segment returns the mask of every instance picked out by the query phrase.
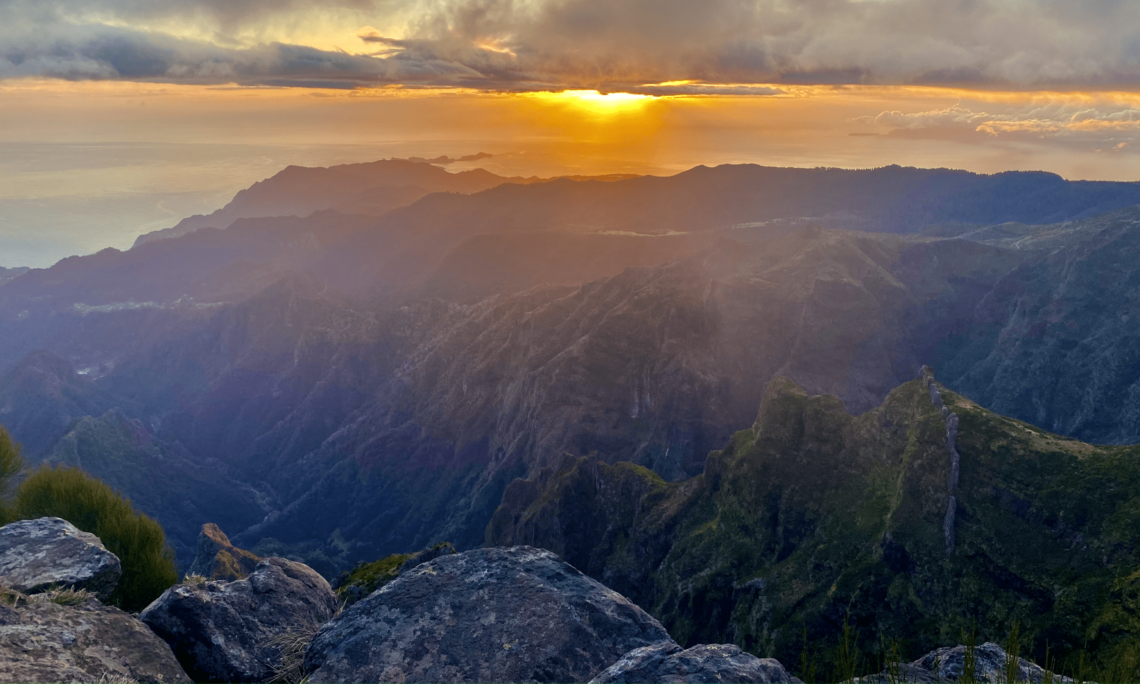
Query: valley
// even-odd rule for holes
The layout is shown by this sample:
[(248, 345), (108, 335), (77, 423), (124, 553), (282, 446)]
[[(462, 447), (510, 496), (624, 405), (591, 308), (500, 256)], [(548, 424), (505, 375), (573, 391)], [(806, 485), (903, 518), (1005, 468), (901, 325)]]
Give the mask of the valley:
[[(983, 175), (891, 167), (867, 171), (775, 169), (752, 166), (701, 168), (676, 176), (515, 182), (505, 178), (489, 189), (425, 164), (377, 162), (357, 182), (303, 183), (311, 194), (293, 209), (306, 216), (255, 216), (266, 192), (295, 193), (293, 169), (238, 195), (215, 225), (141, 241), (130, 251), (107, 250), (25, 273), (0, 285), (0, 417), (31, 459), (79, 464), (123, 491), (164, 525), (185, 568), (201, 524), (215, 521), (246, 549), (291, 554), (330, 576), (354, 563), (447, 540), (464, 549), (479, 546), (509, 484), (562, 464), (567, 455), (636, 464), (673, 483), (703, 474), (707, 456), (752, 422), (771, 380), (786, 376), (810, 394), (832, 394), (855, 416), (873, 409), (926, 363), (937, 369), (939, 382), (982, 406), (1054, 433), (1103, 445), (1140, 442), (1136, 248), (1140, 231), (1140, 190), (1128, 183), (1070, 183), (1044, 173)], [(343, 194), (426, 183), (421, 175), (452, 186), (393, 209), (354, 213)]]

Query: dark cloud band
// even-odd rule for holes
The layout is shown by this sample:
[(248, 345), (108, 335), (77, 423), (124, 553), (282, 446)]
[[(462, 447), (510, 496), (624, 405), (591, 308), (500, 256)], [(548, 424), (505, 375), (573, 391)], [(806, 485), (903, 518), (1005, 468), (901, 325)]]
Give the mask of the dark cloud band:
[[(1123, 0), (1022, 0), (701, 0), (341, 0), (318, 2), (295, 0), (188, 0), (168, 3), (149, 0), (6, 0), (0, 4), (0, 78), (30, 77), (351, 88), (393, 84), (507, 90), (591, 88), (659, 95), (772, 95), (781, 92), (764, 84), (913, 84), (1017, 87), (1134, 87), (1140, 84), (1140, 3)], [(258, 35), (272, 35), (271, 27), (325, 11), (364, 24), (389, 25), (391, 17), (400, 17), (400, 38), (372, 30), (359, 33), (358, 54), (270, 40), (253, 44), (234, 37), (258, 28)], [(205, 39), (180, 38), (162, 30), (174, 21), (197, 27)]]

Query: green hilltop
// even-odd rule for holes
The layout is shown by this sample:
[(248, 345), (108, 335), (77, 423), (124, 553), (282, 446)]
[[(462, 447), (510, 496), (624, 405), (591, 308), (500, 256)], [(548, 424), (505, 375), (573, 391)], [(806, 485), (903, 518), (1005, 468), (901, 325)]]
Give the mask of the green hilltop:
[[(984, 409), (928, 378), (897, 386), (880, 407), (854, 417), (834, 395), (810, 396), (792, 381), (780, 377), (769, 384), (753, 427), (734, 434), (727, 446), (708, 455), (703, 474), (682, 482), (667, 483), (647, 469), (627, 463), (607, 464), (593, 456), (571, 458), (531, 479), (512, 482), (486, 531), (488, 544), (529, 544), (550, 549), (652, 612), (681, 644), (731, 642), (760, 655), (794, 664), (806, 650), (830, 661), (847, 621), (857, 629), (860, 649), (869, 663), (885, 642), (898, 641), (904, 657), (916, 657), (939, 646), (962, 642), (963, 634), (975, 630), (979, 640), (1003, 641), (1017, 624), (1024, 654), (1063, 660), (1085, 650), (1109, 658), (1121, 649), (1132, 649), (1140, 615), (1140, 446), (1096, 446), (1061, 437)], [(957, 415), (960, 474), (954, 487), (947, 427)], [(952, 485), (955, 499), (953, 515), (947, 522)]]

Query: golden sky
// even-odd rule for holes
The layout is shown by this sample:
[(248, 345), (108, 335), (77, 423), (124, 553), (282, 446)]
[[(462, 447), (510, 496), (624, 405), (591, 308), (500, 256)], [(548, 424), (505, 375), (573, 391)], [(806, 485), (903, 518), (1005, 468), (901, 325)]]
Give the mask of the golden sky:
[[(490, 154), (477, 165), (508, 175), (672, 173), (700, 164), (744, 163), (862, 168), (893, 164), (977, 171), (1047, 170), (1071, 179), (1140, 180), (1140, 1), (1107, 0), (538, 0), (5, 0), (0, 3), (0, 153), (0, 255), (0, 265), (52, 260), (64, 251), (128, 245), (134, 234), (175, 222), (185, 210), (209, 211), (249, 184), (290, 163), (332, 164), (388, 157)], [(11, 246), (51, 228), (67, 246), (45, 252)], [(97, 222), (84, 197), (106, 202), (107, 221)], [(111, 198), (122, 197), (140, 212), (129, 222)], [(75, 222), (52, 216), (52, 207), (74, 206)]]

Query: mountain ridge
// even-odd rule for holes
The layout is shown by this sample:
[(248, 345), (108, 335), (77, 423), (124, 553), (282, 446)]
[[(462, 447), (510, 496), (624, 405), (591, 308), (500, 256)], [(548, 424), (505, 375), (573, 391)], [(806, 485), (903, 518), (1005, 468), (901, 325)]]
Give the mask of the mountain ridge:
[[(976, 628), (980, 639), (1002, 638), (1016, 619), (1025, 643), (1044, 653), (1046, 640), (1060, 659), (1091, 644), (1108, 652), (1125, 642), (1121, 630), (1138, 606), (1121, 588), (1134, 582), (1136, 480), (1140, 473), (1140, 446), (1098, 447), (1057, 436), (989, 411), (935, 383), (947, 412), (942, 413), (923, 377), (895, 388), (880, 407), (852, 417), (836, 396), (811, 395), (784, 377), (768, 385), (753, 427), (734, 434), (726, 447), (709, 453), (702, 475), (668, 484), (649, 471), (629, 463), (607, 464), (594, 456), (570, 457), (530, 480), (512, 482), (487, 530), (487, 544), (528, 544), (549, 549), (652, 612), (682, 645), (724, 641), (789, 662), (796, 658), (806, 640), (820, 645), (836, 638), (847, 620), (866, 638), (899, 639), (904, 652), (922, 652), (928, 643)], [(947, 550), (944, 531), (952, 470), (944, 415), (960, 418), (956, 447), (962, 453), (954, 547)]]

